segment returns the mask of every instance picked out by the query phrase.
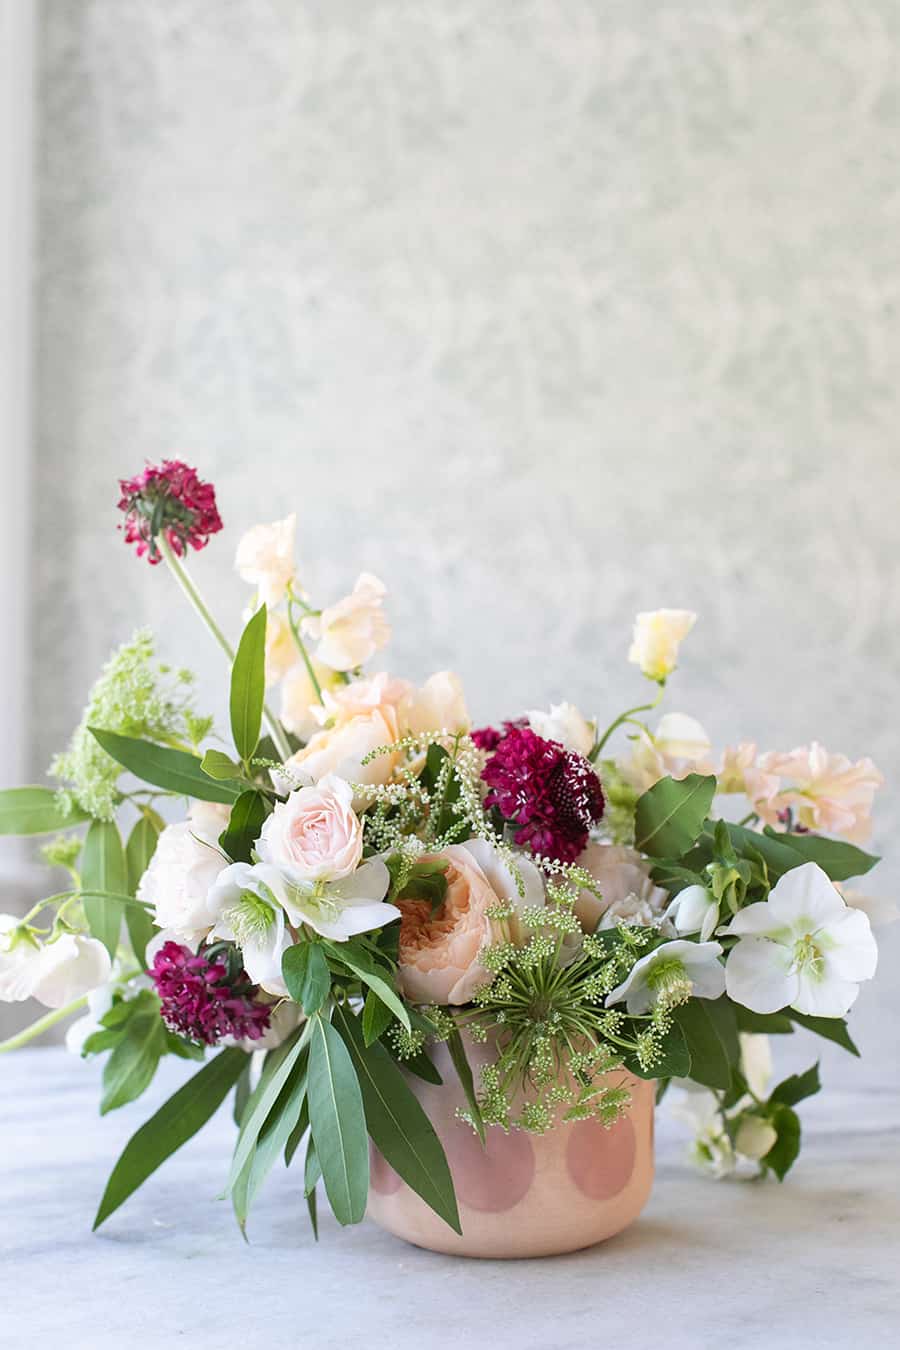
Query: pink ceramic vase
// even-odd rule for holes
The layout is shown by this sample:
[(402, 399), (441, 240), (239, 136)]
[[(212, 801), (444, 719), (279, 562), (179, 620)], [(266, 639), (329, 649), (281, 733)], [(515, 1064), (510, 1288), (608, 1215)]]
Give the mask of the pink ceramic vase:
[[(439, 1044), (432, 1055), (444, 1081), (437, 1087), (410, 1075), (408, 1080), (442, 1141), (453, 1176), (463, 1233), (459, 1237), (404, 1183), (376, 1149), (372, 1151), (368, 1215), (384, 1229), (416, 1245), (444, 1253), (476, 1257), (503, 1258), (546, 1256), (588, 1247), (620, 1232), (638, 1216), (649, 1197), (653, 1176), (653, 1139), (654, 1083), (630, 1078), (631, 1106), (610, 1130), (592, 1120), (560, 1123), (543, 1136), (489, 1127), (484, 1148), (470, 1126), (456, 1118), (457, 1107), (465, 1109), (465, 1098), (445, 1046)], [(467, 1043), (467, 1050), (477, 1082), (479, 1065), (487, 1058), (487, 1050)]]

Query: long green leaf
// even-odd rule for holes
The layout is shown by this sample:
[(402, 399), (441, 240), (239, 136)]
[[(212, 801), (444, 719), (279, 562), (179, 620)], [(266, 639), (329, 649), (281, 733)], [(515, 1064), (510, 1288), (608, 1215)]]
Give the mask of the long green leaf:
[(243, 1113), (241, 1126), (234, 1152), (226, 1193), (230, 1192), (236, 1183), (255, 1146), (268, 1117), (300, 1056), (305, 1048), (305, 1036), (295, 1035), (269, 1054), (262, 1077), (251, 1095)]
[(282, 1150), (286, 1145), (299, 1119), (306, 1092), (306, 1074), (302, 1063), (298, 1063), (287, 1081), (261, 1131), (250, 1159), (246, 1186), (235, 1192), (233, 1198), (235, 1213), (243, 1230), (253, 1200)]
[(105, 1063), (103, 1074), (103, 1093), (100, 1106), (101, 1116), (134, 1100), (143, 1093), (152, 1081), (160, 1059), (167, 1049), (166, 1029), (157, 1009), (137, 1014), (128, 1021), (123, 1035)]
[(352, 1055), (362, 1093), (368, 1132), (385, 1159), (404, 1180), (455, 1232), (462, 1234), (452, 1178), (443, 1148), (426, 1114), (398, 1068), (380, 1044), (366, 1045), (359, 1020), (344, 1007), (335, 1009), (335, 1023)]
[(781, 1103), (790, 1107), (809, 1097), (818, 1093), (822, 1089), (819, 1074), (819, 1063), (817, 1062), (802, 1074), (794, 1074), (783, 1080), (770, 1094), (769, 1101)]
[(369, 959), (363, 949), (353, 947), (349, 944), (327, 943), (331, 957), (344, 965), (384, 1003), (407, 1030), (411, 1029), (409, 1014), (406, 1006), (385, 978), (386, 971), (382, 972)]
[[(136, 894), (139, 883), (150, 862), (155, 851), (159, 835), (164, 827), (164, 820), (155, 812), (148, 809), (142, 812), (130, 833), (125, 848), (128, 888), (132, 895)], [(155, 926), (149, 914), (137, 906), (126, 906), (125, 911), (126, 924), (134, 953), (142, 967), (145, 963), (146, 946), (155, 931)]]
[(122, 918), (125, 907), (120, 900), (99, 897), (96, 892), (128, 893), (128, 874), (125, 853), (117, 826), (113, 821), (94, 820), (91, 825), (84, 841), (81, 865), (81, 879), (84, 892), (83, 904), (86, 918), (92, 935), (103, 943), (111, 957), (115, 956), (120, 936)]
[(360, 1222), (365, 1214), (369, 1177), (369, 1162), (365, 1115), (360, 1087), (349, 1052), (340, 1035), (319, 1013), (312, 1020), (312, 1037), (309, 1062), (308, 1091), (311, 1130), (329, 1201), (336, 1218), (343, 1225)]
[(450, 1034), (447, 1043), (452, 1062), (464, 1092), (475, 1127), (483, 1145), (485, 1142), (485, 1128), (475, 1089), (473, 1076), (459, 1030), (455, 1028)]
[(104, 750), (121, 765), (142, 780), (166, 790), (201, 800), (227, 804), (234, 802), (242, 789), (242, 784), (215, 781), (202, 771), (200, 758), (190, 753), (97, 728), (90, 727), (91, 732)]
[(294, 944), (286, 949), (282, 958), (282, 974), (291, 998), (301, 1005), (308, 1017), (319, 1011), (330, 991), (331, 976), (322, 945), (317, 942), (305, 941)]
[(880, 859), (847, 842), (810, 834), (779, 834), (766, 826), (766, 836), (788, 846), (801, 856), (801, 860), (816, 862), (833, 881), (843, 881), (863, 875), (871, 870)]
[(790, 1007), (783, 1010), (786, 1016), (799, 1025), (819, 1036), (840, 1046), (858, 1058), (860, 1053), (848, 1030), (847, 1024), (843, 1019), (801, 1014)]
[(265, 688), (265, 644), (267, 615), (266, 608), (263, 604), (249, 620), (241, 637), (233, 663), (230, 694), (230, 715), (233, 740), (237, 751), (242, 760), (249, 760), (256, 748), (260, 735)]
[(90, 818), (89, 814), (76, 806), (66, 811), (60, 806), (57, 791), (36, 785), (0, 791), (0, 835), (35, 835), (55, 832), (75, 826)]
[(235, 1048), (222, 1051), (176, 1092), (131, 1138), (119, 1158), (107, 1183), (93, 1226), (95, 1230), (174, 1152), (196, 1133), (217, 1110), (242, 1073), (247, 1059), (243, 1051)]
[(262, 793), (252, 789), (242, 793), (234, 804), (227, 827), (219, 837), (219, 844), (233, 861), (251, 862), (252, 848), (259, 837), (262, 826), (269, 812), (269, 806)]
[(639, 798), (635, 810), (635, 848), (648, 855), (663, 858), (680, 858), (691, 846), (700, 834), (716, 789), (716, 777), (691, 774), (679, 781), (669, 777), (661, 779)]

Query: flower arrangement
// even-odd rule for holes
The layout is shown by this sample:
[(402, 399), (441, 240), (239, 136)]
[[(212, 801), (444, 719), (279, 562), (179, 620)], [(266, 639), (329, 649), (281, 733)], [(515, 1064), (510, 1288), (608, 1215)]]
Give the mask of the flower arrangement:
[(494, 725), (473, 728), (459, 678), (441, 671), (421, 685), (364, 669), (390, 640), (383, 583), (364, 573), (346, 597), (318, 609), (298, 582), (294, 561), (295, 517), (251, 529), (237, 545), (236, 571), (255, 591), (235, 650), (208, 609), (184, 562), (222, 529), (213, 488), (182, 462), (168, 461), (120, 484), (125, 541), (152, 564), (165, 563), (230, 664), (230, 745), (195, 708), (191, 673), (158, 663), (152, 635), (141, 631), (115, 652), (97, 682), (70, 744), (49, 769), (57, 784), (0, 793), (2, 832), (54, 836), (42, 853), (69, 881), (22, 918), (0, 915), (0, 999), (38, 998), (52, 1011), (0, 1048), (8, 1051), (77, 1011), (66, 1040), (83, 1057), (104, 1056), (101, 1114), (135, 1100), (148, 1086), (165, 1054), (203, 1063), (126, 1145), (97, 1209), (96, 1228), (233, 1094), (237, 1136), (227, 1188), (241, 1227), (269, 1170), (305, 1146), (304, 1186), (314, 1227), (317, 1180), (342, 1225), (362, 1220), (370, 1181), (370, 1139), (380, 1158), (455, 1232), (461, 1228), (452, 1175), (441, 1139), (410, 1083), (438, 1081), (434, 1049), (444, 1046), (459, 1078), (466, 1128), (483, 1142), (489, 1129), (538, 1135), (587, 1119), (611, 1130), (628, 1110), (635, 1082), (655, 1080), (657, 1101), (673, 1084), (698, 1130), (694, 1155), (717, 1174), (748, 1167), (783, 1179), (800, 1150), (799, 1102), (820, 1088), (817, 1065), (772, 1087), (768, 1037), (806, 1031), (857, 1053), (845, 1021), (862, 982), (875, 975), (874, 904), (843, 884), (877, 862), (864, 850), (879, 772), (813, 746), (778, 754), (745, 742), (716, 755), (697, 721), (671, 711), (650, 725), (696, 615), (677, 609), (638, 614), (629, 655), (655, 693), (604, 725), (565, 702)]

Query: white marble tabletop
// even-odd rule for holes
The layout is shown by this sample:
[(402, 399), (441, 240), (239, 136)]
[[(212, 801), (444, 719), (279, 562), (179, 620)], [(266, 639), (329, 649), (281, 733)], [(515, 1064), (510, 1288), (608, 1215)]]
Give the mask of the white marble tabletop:
[(833, 1091), (803, 1106), (807, 1146), (786, 1185), (708, 1181), (684, 1162), (684, 1137), (660, 1114), (657, 1185), (644, 1215), (632, 1228), (600, 1247), (556, 1259), (504, 1263), (450, 1259), (404, 1245), (369, 1224), (343, 1232), (324, 1214), (318, 1246), (308, 1230), (299, 1169), (272, 1174), (251, 1215), (248, 1246), (239, 1237), (228, 1203), (219, 1200), (234, 1132), (227, 1109), (155, 1175), (94, 1237), (89, 1227), (108, 1173), (124, 1141), (190, 1070), (183, 1062), (167, 1063), (143, 1100), (100, 1121), (96, 1114), (98, 1066), (83, 1065), (58, 1049), (27, 1051), (0, 1059), (0, 1248), (3, 1296), (0, 1348), (60, 1345), (67, 1350), (188, 1346), (201, 1350), (232, 1350), (243, 1345), (321, 1350), (354, 1345), (422, 1350), (489, 1346), (494, 1350), (591, 1350), (600, 1344), (615, 1350), (711, 1350), (879, 1347), (897, 1343), (900, 1332), (900, 1128), (900, 1091), (872, 1088), (854, 1095)]

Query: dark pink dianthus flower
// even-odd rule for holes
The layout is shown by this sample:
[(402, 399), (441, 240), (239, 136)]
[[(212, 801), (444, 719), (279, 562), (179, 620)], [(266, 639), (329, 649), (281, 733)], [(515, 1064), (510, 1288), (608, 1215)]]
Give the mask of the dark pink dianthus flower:
[(516, 826), (516, 844), (528, 847), (534, 852), (565, 863), (574, 862), (587, 843), (591, 825), (600, 820), (604, 809), (604, 796), (596, 772), (586, 759), (557, 742), (544, 739), (527, 727), (507, 723), (504, 735), (500, 737), (481, 777), (490, 789), (485, 799), (485, 807), (497, 809), (502, 817)]
[(212, 1046), (226, 1037), (259, 1039), (269, 1027), (271, 1006), (255, 1000), (259, 991), (243, 970), (234, 978), (229, 979), (228, 962), (223, 952), (211, 958), (204, 952), (194, 955), (189, 948), (173, 941), (167, 941), (156, 954), (150, 974), (162, 1003), (161, 1014), (169, 1029), (193, 1041)]
[(117, 507), (126, 514), (124, 529), (126, 542), (136, 544), (138, 556), (147, 555), (152, 565), (158, 563), (162, 557), (157, 540), (162, 531), (176, 556), (183, 556), (189, 546), (197, 551), (205, 547), (211, 535), (222, 529), (213, 486), (200, 480), (195, 470), (178, 460), (166, 460), (157, 466), (150, 466), (133, 478), (120, 480), (121, 496)]

